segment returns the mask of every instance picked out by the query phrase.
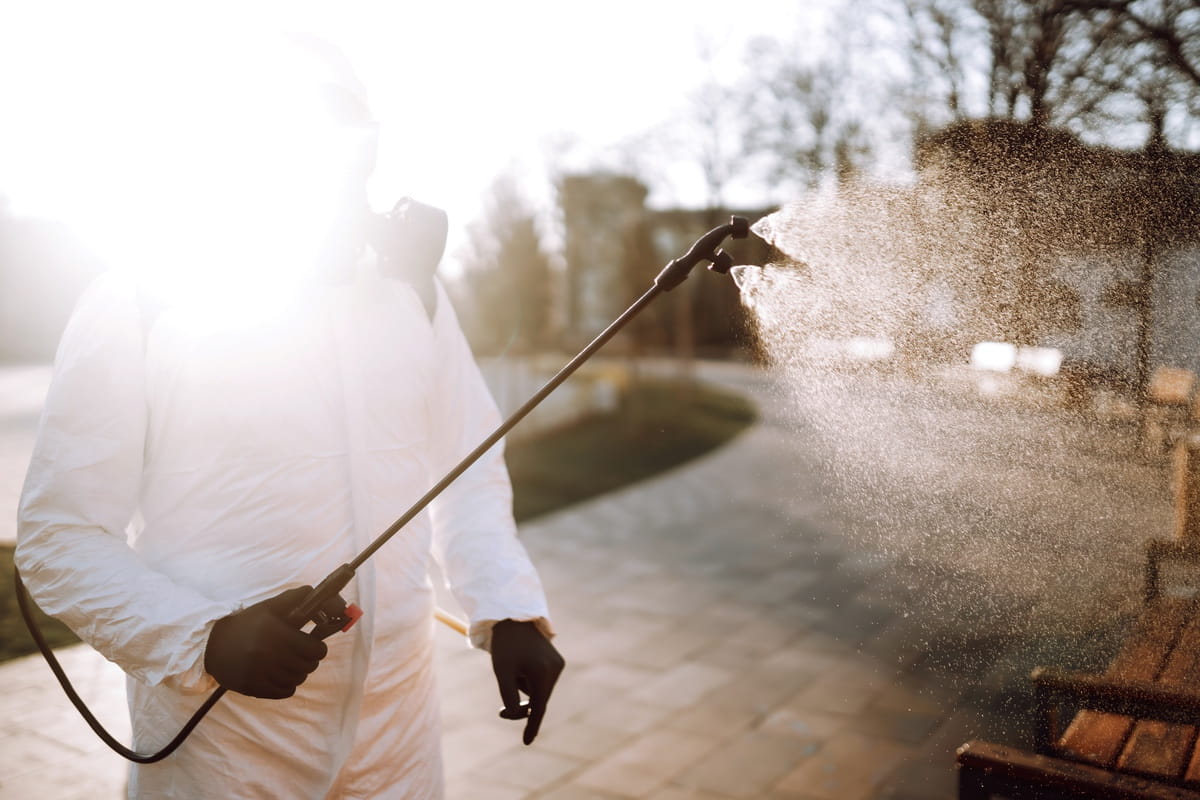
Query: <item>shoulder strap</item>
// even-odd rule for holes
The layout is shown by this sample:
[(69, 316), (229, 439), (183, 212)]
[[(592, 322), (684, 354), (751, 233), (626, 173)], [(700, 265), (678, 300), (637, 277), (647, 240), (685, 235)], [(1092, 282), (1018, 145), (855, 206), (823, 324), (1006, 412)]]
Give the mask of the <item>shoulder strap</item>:
[(434, 276), (444, 252), (448, 231), (448, 217), (442, 209), (405, 197), (396, 203), (391, 212), (375, 217), (370, 239), (379, 260), (381, 272), (387, 276), (404, 280), (412, 286), (420, 298), (430, 319), (434, 319), (437, 303), (437, 295)]

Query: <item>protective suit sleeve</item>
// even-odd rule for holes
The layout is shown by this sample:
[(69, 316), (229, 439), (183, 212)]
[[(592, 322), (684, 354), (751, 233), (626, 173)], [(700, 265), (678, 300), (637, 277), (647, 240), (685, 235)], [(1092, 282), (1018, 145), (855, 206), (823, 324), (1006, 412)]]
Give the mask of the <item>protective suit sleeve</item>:
[[(434, 554), (454, 595), (469, 617), (471, 645), (489, 650), (492, 625), (501, 620), (534, 621), (546, 637), (554, 636), (540, 579), (518, 537), (512, 511), (512, 492), (501, 443), (490, 449), (429, 506), (433, 528)], [(438, 284), (438, 303), (434, 321), (436, 356), (435, 400), (432, 463), (435, 481), (451, 469), (501, 423), (500, 415), (472, 355), (444, 289)]]
[(16, 564), (30, 593), (43, 610), (67, 624), (78, 636), (148, 686), (162, 684), (184, 692), (203, 692), (216, 684), (203, 670), (203, 652), (213, 622), (236, 609), (214, 601), (148, 567), (127, 544), (127, 529), (138, 507), (146, 428), (145, 353), (137, 292), (131, 279), (111, 272), (96, 280), (79, 301), (61, 341), (19, 507)]

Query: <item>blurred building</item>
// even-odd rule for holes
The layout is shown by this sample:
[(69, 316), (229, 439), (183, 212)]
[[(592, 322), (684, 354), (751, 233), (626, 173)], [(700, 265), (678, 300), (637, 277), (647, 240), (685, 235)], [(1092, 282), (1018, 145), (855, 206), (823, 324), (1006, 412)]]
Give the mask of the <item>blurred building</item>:
[(560, 180), (559, 197), (565, 227), (565, 329), (569, 338), (589, 338), (599, 332), (636, 297), (630, 281), (631, 261), (637, 256), (639, 229), (644, 212), (648, 188), (635, 178), (621, 174), (593, 173), (582, 175), (568, 175)]
[[(753, 222), (768, 213), (764, 210), (686, 209), (655, 210), (646, 207), (647, 187), (635, 178), (627, 175), (600, 172), (565, 176), (559, 186), (565, 238), (565, 345), (573, 348), (592, 339), (652, 285), (653, 279), (668, 262), (685, 253), (694, 241), (711, 228), (729, 221), (731, 213), (747, 217)], [(702, 354), (729, 354), (745, 342), (748, 323), (733, 281), (726, 277), (715, 279), (700, 274), (699, 268), (693, 277), (644, 310), (623, 336), (625, 349), (636, 348), (644, 352), (677, 352), (680, 347)], [(755, 236), (740, 240), (727, 240), (724, 247), (738, 263), (764, 264), (770, 248)]]
[(938, 197), (948, 216), (963, 227), (964, 251), (974, 270), (966, 317), (975, 338), (1054, 346), (1062, 351), (1068, 369), (1130, 387), (1143, 386), (1150, 371), (1161, 365), (1200, 371), (1200, 154), (1163, 150), (1130, 152), (1086, 145), (1069, 133), (994, 120), (959, 122), (923, 139), (917, 147), (918, 191)]

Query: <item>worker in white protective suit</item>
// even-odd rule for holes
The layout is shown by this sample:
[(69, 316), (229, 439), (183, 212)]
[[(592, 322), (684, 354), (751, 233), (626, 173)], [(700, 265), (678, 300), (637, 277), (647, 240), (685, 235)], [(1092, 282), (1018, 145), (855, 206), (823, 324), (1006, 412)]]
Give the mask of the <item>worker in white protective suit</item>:
[[(171, 738), (218, 683), (230, 689), (178, 751), (158, 764), (134, 766), (128, 787), (131, 798), (438, 798), (443, 795), (439, 720), (433, 671), (431, 553), (468, 616), (472, 645), (490, 651), (506, 712), (528, 711), (523, 741), (534, 737), (563, 662), (548, 640), (553, 635), (540, 581), (514, 531), (510, 486), (499, 446), (482, 458), (362, 567), (341, 595), (366, 611), (357, 626), (322, 643), (287, 626), (282, 619), (315, 582), (354, 556), (500, 423), (442, 286), (388, 275), (362, 245), (370, 155), (348, 174), (340, 224), (332, 226), (318, 269), (274, 300), (273, 313), (194, 324), (206, 309), (149, 301), (135, 278), (115, 272), (102, 277), (82, 297), (61, 342), (19, 511), (18, 568), (37, 603), (127, 672), (135, 750), (154, 751)], [(331, 77), (320, 88), (339, 108), (367, 114), (361, 88), (340, 57), (319, 53)], [(380, 262), (402, 264), (404, 254), (383, 252)], [(366, 125), (367, 116), (337, 123)]]

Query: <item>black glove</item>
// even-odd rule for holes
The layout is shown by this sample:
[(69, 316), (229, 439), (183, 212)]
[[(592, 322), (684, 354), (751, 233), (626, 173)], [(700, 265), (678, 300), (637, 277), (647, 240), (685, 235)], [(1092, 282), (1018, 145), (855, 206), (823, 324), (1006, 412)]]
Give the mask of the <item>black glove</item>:
[[(491, 648), (492, 664), (504, 706), (499, 715), (506, 719), (528, 719), (523, 735), (523, 744), (530, 745), (538, 733), (553, 688), (565, 664), (563, 658), (533, 623), (503, 620), (493, 626)], [(527, 705), (520, 702), (519, 690), (529, 697)]]
[(226, 689), (254, 697), (276, 699), (291, 697), (328, 652), (326, 644), (288, 624), (285, 617), (312, 591), (312, 587), (306, 586), (289, 590), (216, 621), (209, 637), (204, 658), (205, 670)]

